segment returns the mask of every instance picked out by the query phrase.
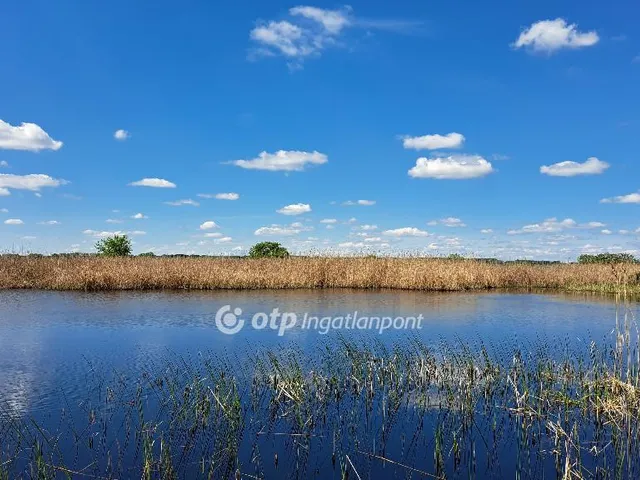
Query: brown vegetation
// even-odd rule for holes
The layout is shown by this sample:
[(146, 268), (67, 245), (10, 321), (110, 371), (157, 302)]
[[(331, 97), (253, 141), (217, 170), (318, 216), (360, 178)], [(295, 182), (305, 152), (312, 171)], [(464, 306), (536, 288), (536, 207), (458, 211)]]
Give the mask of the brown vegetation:
[(35, 257), (10, 255), (0, 257), (0, 288), (26, 288), (64, 290), (134, 290), (157, 289), (283, 289), (306, 288), (378, 288), (449, 291), (504, 288), (523, 289), (557, 289), (595, 291), (640, 291), (640, 265), (623, 264), (605, 265), (554, 264), (550, 265), (508, 264), (494, 264), (481, 261), (419, 258), (388, 258), (360, 257), (356, 258), (322, 257), (274, 259), (220, 258), (144, 258), (138, 257), (116, 258), (92, 257)]

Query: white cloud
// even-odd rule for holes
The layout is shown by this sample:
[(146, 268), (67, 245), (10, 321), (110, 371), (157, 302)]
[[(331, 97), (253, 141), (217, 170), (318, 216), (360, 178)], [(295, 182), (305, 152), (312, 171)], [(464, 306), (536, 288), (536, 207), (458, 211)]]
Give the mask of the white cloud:
[(308, 231), (313, 229), (309, 227), (305, 227), (301, 222), (295, 222), (289, 225), (281, 225), (273, 224), (269, 226), (264, 226), (257, 229), (254, 234), (258, 236), (289, 236), (298, 234), (304, 231)]
[(327, 163), (328, 159), (326, 155), (316, 151), (311, 152), (299, 151), (290, 151), (280, 150), (275, 153), (261, 152), (256, 159), (244, 160), (236, 160), (229, 163), (245, 169), (251, 169), (273, 171), (303, 171), (307, 165), (319, 165)]
[(108, 219), (107, 218), (106, 223), (114, 224), (118, 224), (123, 223), (123, 221), (119, 219)]
[(9, 189), (18, 189), (34, 191), (38, 191), (42, 188), (47, 187), (57, 187), (67, 183), (65, 180), (53, 178), (47, 175), (41, 174), (16, 175), (12, 174), (0, 174), (0, 194), (5, 196), (10, 194)]
[(337, 223), (337, 219), (323, 219), (319, 221), (321, 222), (319, 223), (328, 224), (333, 224)]
[(141, 213), (137, 213), (137, 214), (131, 216), (132, 219), (147, 219), (148, 217)]
[(418, 178), (451, 179), (466, 179), (482, 177), (494, 171), (491, 163), (482, 157), (477, 155), (466, 155), (454, 155), (447, 157), (429, 159), (424, 157), (417, 159), (415, 166), (407, 172), (411, 177)]
[(223, 236), (223, 234), (219, 232), (208, 232), (204, 234), (205, 239), (206, 238), (219, 238)]
[(401, 228), (383, 231), (383, 235), (398, 237), (410, 236), (413, 237), (425, 237), (431, 235), (427, 232), (414, 227), (404, 227)]
[(0, 208), (0, 213), (7, 213), (9, 212), (8, 209), (4, 208)]
[(601, 233), (605, 235), (611, 235), (612, 233), (612, 231), (607, 229), (603, 229), (602, 231), (601, 229)]
[(20, 219), (8, 219), (4, 221), (4, 224), (9, 225), (22, 225), (25, 223)]
[(232, 241), (232, 237), (230, 237), (226, 236), (226, 237), (219, 238), (213, 241), (217, 244), (222, 243), (228, 243)]
[(343, 202), (343, 205), (348, 206), (358, 205), (361, 206), (372, 206), (376, 204), (376, 201), (372, 200), (362, 200), (352, 201), (351, 200)]
[(350, 24), (349, 13), (349, 9), (339, 10), (326, 10), (315, 7), (307, 6), (300, 6), (289, 9), (292, 16), (302, 16), (320, 23), (326, 31), (332, 34), (339, 34), (342, 29)]
[(22, 237), (21, 238), (21, 239), (26, 240), (34, 240), (38, 237), (32, 236), (24, 236)]
[(182, 199), (182, 200), (163, 202), (166, 204), (172, 206), (183, 206), (188, 205), (192, 206), (197, 207), (201, 204), (191, 199)]
[(0, 188), (0, 196), (8, 196), (10, 195), (10, 191), (6, 188)]
[(581, 175), (594, 175), (601, 174), (611, 166), (607, 163), (595, 157), (589, 157), (584, 163), (580, 163), (572, 161), (565, 161), (547, 166), (541, 166), (539, 171), (543, 174), (554, 176), (569, 177)]
[(434, 220), (427, 223), (427, 224), (432, 226), (440, 224), (449, 227), (466, 227), (466, 225), (461, 219), (454, 217), (448, 217), (438, 220)]
[(238, 200), (240, 196), (236, 193), (220, 193), (216, 194), (197, 194), (198, 197), (207, 199), (230, 200)]
[(535, 52), (541, 52), (552, 53), (563, 48), (574, 49), (596, 45), (600, 39), (596, 31), (583, 32), (577, 31), (577, 24), (568, 24), (563, 18), (558, 18), (554, 20), (545, 20), (534, 23), (520, 34), (518, 38), (512, 45), (515, 48), (528, 48)]
[(404, 149), (410, 149), (421, 150), (426, 149), (430, 150), (443, 149), (458, 148), (462, 146), (466, 138), (460, 133), (453, 132), (443, 136), (438, 134), (415, 137), (406, 136), (402, 137)]
[(122, 129), (118, 129), (120, 130), (115, 131), (114, 136), (115, 139), (119, 141), (123, 141), (129, 139), (131, 136), (130, 132), (127, 131)]
[(629, 204), (633, 204), (640, 203), (640, 193), (630, 193), (632, 194), (618, 196), (610, 198), (605, 198), (600, 201), (600, 203), (614, 203)]
[(156, 178), (143, 178), (143, 179), (127, 184), (130, 186), (142, 187), (163, 188), (176, 188), (176, 184), (164, 179)]
[(215, 195), (215, 198), (219, 200), (231, 200), (231, 201), (240, 199), (239, 198), (239, 194), (231, 192), (229, 193), (219, 193)]
[(47, 149), (54, 150), (58, 150), (63, 146), (63, 142), (54, 140), (39, 126), (33, 123), (23, 123), (19, 126), (13, 126), (6, 122), (0, 119), (0, 149), (23, 150), (36, 152)]
[(494, 232), (493, 231), (492, 229), (483, 229), (482, 228), (481, 233), (485, 234), (489, 234)]
[(47, 221), (39, 222), (40, 225), (46, 225), (51, 226), (60, 225), (61, 223), (61, 222), (54, 220), (51, 220)]
[(364, 239), (364, 242), (371, 243), (379, 243), (385, 241), (380, 237), (368, 237)]
[(101, 238), (110, 237), (116, 235), (126, 235), (137, 236), (146, 235), (146, 232), (137, 230), (131, 231), (98, 231), (90, 229), (85, 229), (82, 233), (86, 235), (91, 236), (95, 238)]
[(8, 168), (9, 166), (8, 162), (4, 161), (0, 161), (0, 167), (4, 168)]
[(362, 231), (370, 231), (377, 230), (379, 226), (375, 225), (369, 224), (365, 224), (358, 227), (358, 229)]
[[(349, 13), (351, 8), (346, 8), (342, 10), (328, 10), (307, 6), (299, 6), (290, 9), (291, 21), (286, 20), (265, 22), (258, 24), (250, 33), (250, 39), (259, 47), (250, 52), (250, 58), (281, 55), (288, 59), (290, 68), (300, 68), (305, 57), (318, 56), (325, 47), (336, 44), (336, 39), (344, 28), (350, 24)], [(293, 22), (301, 17), (308, 22)]]
[(590, 222), (582, 224), (578, 224), (574, 219), (567, 218), (561, 221), (554, 217), (542, 221), (543, 223), (526, 225), (520, 229), (514, 229), (507, 232), (509, 235), (513, 235), (529, 233), (555, 233), (570, 229), (590, 229), (601, 228), (605, 226), (605, 224), (600, 222)]
[(297, 204), (293, 204), (285, 206), (275, 212), (285, 215), (299, 215), (305, 213), (311, 212), (311, 206), (308, 204), (299, 203)]
[(207, 230), (216, 228), (219, 226), (213, 221), (206, 221), (200, 225), (199, 228), (201, 230)]

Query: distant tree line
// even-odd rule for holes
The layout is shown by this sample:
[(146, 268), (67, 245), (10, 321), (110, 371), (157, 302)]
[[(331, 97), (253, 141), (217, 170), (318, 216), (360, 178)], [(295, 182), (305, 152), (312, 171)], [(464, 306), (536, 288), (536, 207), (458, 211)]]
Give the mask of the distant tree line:
[(599, 254), (583, 254), (578, 257), (578, 263), (583, 264), (607, 264), (630, 263), (638, 263), (638, 261), (633, 255), (626, 253), (601, 253)]

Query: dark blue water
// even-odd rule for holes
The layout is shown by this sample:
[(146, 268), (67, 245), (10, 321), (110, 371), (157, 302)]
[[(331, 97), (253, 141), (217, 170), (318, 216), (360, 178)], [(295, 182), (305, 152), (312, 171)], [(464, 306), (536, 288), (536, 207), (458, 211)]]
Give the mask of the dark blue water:
[[(515, 346), (525, 351), (544, 345), (551, 351), (587, 351), (591, 340), (603, 345), (615, 344), (616, 319), (638, 317), (639, 303), (619, 303), (612, 297), (580, 294), (440, 293), (397, 291), (302, 290), (298, 291), (140, 292), (91, 293), (28, 291), (0, 291), (0, 413), (16, 418), (35, 419), (51, 436), (70, 429), (64, 425), (82, 425), (83, 433), (100, 437), (100, 424), (91, 420), (95, 408), (104, 417), (112, 407), (104, 403), (106, 388), (100, 379), (121, 379), (122, 389), (116, 402), (123, 411), (135, 411), (135, 392), (128, 385), (140, 385), (141, 372), (151, 372), (169, 359), (183, 375), (190, 363), (220, 356), (237, 365), (258, 352), (293, 348), (312, 359), (320, 349), (342, 337), (393, 346), (417, 338), (427, 345), (464, 342), (491, 346)], [(280, 425), (290, 429), (289, 418), (269, 420), (269, 436), (257, 435), (258, 427), (243, 437), (239, 457), (244, 468), (256, 468), (276, 479), (300, 470), (297, 478), (341, 478), (341, 466), (333, 461), (331, 451), (343, 441), (342, 450), (357, 454), (357, 467), (368, 479), (407, 478), (409, 469), (366, 456), (366, 452), (387, 452), (390, 457), (432, 472), (434, 433), (440, 428), (458, 428), (456, 419), (420, 413), (409, 403), (400, 410), (383, 448), (380, 444), (385, 420), (378, 416), (366, 419), (348, 411), (330, 411), (331, 420), (352, 432), (336, 440), (336, 427), (324, 437), (300, 439), (277, 435)], [(479, 432), (466, 437), (478, 442), (461, 449), (472, 453), (458, 460), (464, 465), (454, 470), (457, 477), (496, 478), (515, 476), (518, 449), (512, 441), (502, 441), (496, 465), (485, 466), (492, 455), (482, 434), (503, 417), (503, 413), (479, 418), (473, 428)], [(524, 478), (554, 477), (553, 462), (527, 456), (525, 462), (533, 462)], [(78, 457), (72, 441), (64, 455), (74, 457), (78, 467), (92, 462), (93, 445)], [(147, 408), (157, 408), (152, 392), (142, 395)], [(351, 438), (370, 438), (374, 439), (355, 448)], [(114, 425), (127, 425), (126, 414), (119, 413)], [(186, 465), (185, 471), (198, 474), (198, 465)], [(125, 458), (137, 458), (133, 446)], [(257, 463), (256, 444), (263, 457)], [(238, 331), (232, 334), (221, 332), (221, 328)], [(447, 468), (453, 456), (449, 450)], [(280, 315), (270, 318), (276, 308)], [(305, 323), (303, 318), (318, 317)], [(235, 318), (222, 316), (234, 312)], [(279, 465), (273, 460), (279, 454)], [(387, 328), (379, 328), (387, 320)]]
[[(121, 372), (136, 370), (150, 358), (173, 354), (193, 356), (201, 352), (238, 354), (293, 343), (302, 350), (311, 352), (320, 342), (340, 335), (391, 343), (416, 334), (426, 343), (460, 339), (482, 340), (486, 344), (509, 341), (526, 343), (532, 341), (583, 343), (611, 339), (617, 310), (623, 312), (612, 297), (579, 294), (435, 293), (392, 291), (309, 290), (305, 291), (129, 292), (90, 293), (31, 291), (0, 291), (0, 402), (9, 402), (20, 414), (47, 411), (62, 390), (69, 399), (83, 397), (88, 368)], [(300, 319), (305, 313), (317, 316), (343, 317), (357, 311), (359, 316), (424, 316), (420, 329), (407, 330), (390, 328), (381, 333), (375, 330), (341, 328), (322, 334), (319, 329), (303, 329), (299, 323), (279, 336), (278, 330), (252, 328), (250, 319), (257, 312), (270, 313), (275, 307), (284, 312), (295, 312)], [(229, 335), (220, 332), (215, 323), (216, 312), (225, 305), (241, 309), (245, 325), (237, 334)], [(638, 313), (638, 304), (631, 304), (632, 311)]]

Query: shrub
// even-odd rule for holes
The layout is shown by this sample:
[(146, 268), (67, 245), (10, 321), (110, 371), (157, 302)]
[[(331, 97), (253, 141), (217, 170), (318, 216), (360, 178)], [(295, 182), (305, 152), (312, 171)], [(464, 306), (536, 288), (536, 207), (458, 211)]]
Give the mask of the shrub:
[(119, 235), (118, 234), (102, 239), (95, 243), (95, 247), (99, 255), (112, 257), (127, 256), (131, 255), (132, 251), (132, 245), (130, 239), (125, 235)]
[(578, 257), (578, 263), (583, 264), (605, 264), (628, 263), (636, 263), (637, 261), (633, 255), (625, 253), (602, 253), (594, 255), (587, 254), (583, 254)]
[(140, 254), (136, 255), (139, 257), (154, 257), (156, 256), (154, 252), (145, 252)]
[(279, 243), (275, 242), (261, 242), (256, 244), (250, 249), (249, 254), (249, 258), (284, 258), (289, 257), (289, 253), (286, 248)]

